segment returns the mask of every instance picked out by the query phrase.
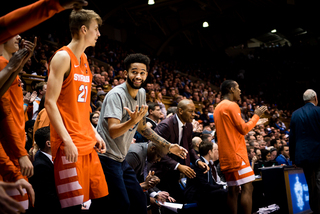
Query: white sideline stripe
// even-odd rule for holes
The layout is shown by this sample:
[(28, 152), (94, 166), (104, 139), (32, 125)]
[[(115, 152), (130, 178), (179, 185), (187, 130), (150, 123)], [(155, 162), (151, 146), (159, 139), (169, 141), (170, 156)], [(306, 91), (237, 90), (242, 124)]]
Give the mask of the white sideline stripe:
[[(6, 190), (7, 195), (12, 196), (20, 196), (20, 192), (16, 189), (8, 189), (10, 190)], [(27, 193), (25, 188), (22, 189), (24, 193), (25, 195)]]
[(249, 166), (245, 168), (238, 171), (238, 173), (240, 176), (247, 173), (252, 171), (252, 168)]
[(78, 196), (70, 198), (60, 200), (61, 207), (64, 208), (78, 205), (83, 203), (83, 201), (84, 195), (79, 195), (81, 196)]
[(22, 205), (22, 206), (25, 210), (29, 208), (29, 201), (27, 200), (23, 201), (19, 201), (20, 205)]
[(63, 165), (73, 163), (73, 162), (68, 161), (66, 158), (66, 156), (63, 156), (61, 157)]
[(82, 188), (78, 181), (73, 181), (75, 182), (72, 182), (60, 185), (57, 186), (58, 194), (61, 194), (66, 192), (70, 192), (76, 190), (82, 189)]
[(60, 180), (61, 179), (63, 179), (75, 176), (77, 176), (77, 172), (75, 167), (68, 169), (59, 171)]
[(238, 186), (243, 184), (248, 183), (254, 180), (255, 180), (255, 175), (250, 175), (252, 176), (246, 177), (244, 178), (239, 180), (233, 181), (227, 181), (227, 185), (230, 186)]

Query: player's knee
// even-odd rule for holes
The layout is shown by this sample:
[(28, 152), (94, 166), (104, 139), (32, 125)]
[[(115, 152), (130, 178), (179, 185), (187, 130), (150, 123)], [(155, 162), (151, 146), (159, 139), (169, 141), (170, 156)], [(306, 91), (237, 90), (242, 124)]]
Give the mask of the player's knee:
[(242, 187), (242, 192), (246, 193), (250, 193), (251, 194), (252, 193), (254, 188), (252, 184), (253, 183), (246, 183), (248, 184), (244, 184)]
[(239, 194), (240, 188), (239, 186), (232, 186), (228, 187), (228, 195), (231, 196), (237, 196)]

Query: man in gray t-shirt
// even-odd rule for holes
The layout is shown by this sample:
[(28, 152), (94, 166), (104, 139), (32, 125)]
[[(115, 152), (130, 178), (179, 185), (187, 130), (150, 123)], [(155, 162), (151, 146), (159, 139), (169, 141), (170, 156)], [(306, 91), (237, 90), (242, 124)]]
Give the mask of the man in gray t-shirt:
[[(104, 140), (106, 144), (106, 153), (99, 155), (100, 159), (105, 175), (109, 190), (109, 197), (108, 204), (104, 204), (108, 213), (136, 213), (147, 214), (147, 209), (146, 198), (137, 179), (134, 171), (126, 161), (124, 156), (126, 156), (135, 132), (137, 131), (146, 138), (162, 146), (164, 155), (169, 152), (185, 159), (187, 151), (182, 147), (176, 144), (172, 144), (156, 134), (153, 130), (146, 125), (146, 117), (147, 109), (145, 91), (142, 87), (147, 77), (150, 60), (147, 56), (140, 54), (131, 54), (125, 58), (124, 62), (126, 69), (124, 73), (127, 77), (126, 82), (112, 89), (106, 96), (103, 103), (97, 127), (98, 132)], [(95, 206), (96, 201), (90, 206)]]
[(127, 86), (126, 82), (122, 84), (117, 86), (110, 91), (106, 96), (104, 100), (103, 105), (101, 109), (100, 118), (105, 118), (98, 121), (97, 130), (106, 143), (106, 153), (102, 154), (108, 157), (121, 163), (124, 160), (129, 148), (134, 135), (138, 127), (138, 123), (133, 126), (126, 132), (122, 135), (116, 138), (112, 139), (109, 132), (108, 121), (106, 118), (114, 118), (119, 120), (121, 124), (122, 124), (130, 120), (130, 116), (124, 107), (126, 107), (133, 112), (135, 111), (137, 105), (139, 106), (146, 105), (146, 94), (144, 89), (142, 88), (139, 89), (137, 94), (136, 99), (132, 98), (128, 92)]

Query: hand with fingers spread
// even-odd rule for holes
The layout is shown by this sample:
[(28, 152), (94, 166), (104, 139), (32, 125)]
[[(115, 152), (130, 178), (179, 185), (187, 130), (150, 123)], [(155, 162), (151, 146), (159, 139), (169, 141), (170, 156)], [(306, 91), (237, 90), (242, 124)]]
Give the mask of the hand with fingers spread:
[(24, 59), (25, 58), (28, 56), (29, 52), (26, 48), (25, 48), (18, 50), (11, 58), (9, 61), (9, 62), (7, 66), (9, 70), (13, 73), (18, 70), (21, 66)]
[(35, 36), (34, 41), (33, 43), (27, 40), (22, 40), (21, 45), (21, 47), (27, 49), (29, 52), (29, 54), (24, 58), (22, 62), (22, 65), (21, 70), (24, 65), (32, 55), (34, 50), (37, 45), (37, 36), (36, 38)]
[(262, 125), (263, 124), (267, 122), (268, 120), (268, 118), (260, 118), (257, 123), (256, 126)]
[(139, 106), (137, 105), (135, 110), (133, 113), (129, 108), (125, 107), (124, 108), (128, 113), (130, 117), (130, 120), (135, 124), (136, 124), (140, 121), (142, 120), (142, 119), (148, 111), (148, 106), (146, 105), (142, 105), (139, 111)]
[(29, 103), (33, 103), (37, 97), (37, 92), (35, 91), (34, 90), (30, 96), (30, 98)]
[(177, 144), (170, 144), (169, 152), (176, 155), (177, 156), (183, 159), (185, 159), (188, 152), (186, 149), (181, 146), (180, 146)]
[(267, 106), (260, 106), (262, 107), (257, 107), (259, 108), (255, 109), (254, 114), (257, 114), (260, 118), (262, 116), (267, 109)]

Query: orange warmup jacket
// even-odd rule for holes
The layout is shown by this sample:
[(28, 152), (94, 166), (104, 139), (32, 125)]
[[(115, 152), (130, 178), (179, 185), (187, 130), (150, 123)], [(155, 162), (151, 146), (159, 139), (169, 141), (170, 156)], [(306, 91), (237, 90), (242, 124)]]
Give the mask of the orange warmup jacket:
[(64, 8), (60, 5), (58, 0), (41, 0), (24, 7), (22, 7), (9, 13), (4, 16), (0, 17), (0, 44), (4, 43), (14, 36), (21, 33), (26, 31), (32, 28), (53, 16), (54, 15), (64, 10)]
[(221, 167), (221, 171), (230, 172), (237, 171), (240, 167), (243, 160), (248, 166), (249, 163), (245, 141), (244, 136), (255, 126), (259, 119), (259, 115), (254, 115), (249, 122), (245, 123), (241, 116), (241, 111), (237, 103), (228, 100), (224, 100), (219, 103), (215, 109), (214, 114), (214, 119), (216, 127), (216, 131), (218, 143), (219, 151), (219, 158)]
[[(25, 146), (26, 141), (25, 128), (25, 121), (23, 107), (23, 98), (22, 89), (20, 86), (20, 81), (18, 75), (10, 87), (0, 99), (0, 140), (1, 144), (0, 153), (0, 168), (4, 170), (3, 172), (1, 169), (1, 174), (5, 181), (15, 181), (19, 179), (23, 178), (20, 172), (20, 169), (18, 159), (23, 156), (28, 155)], [(6, 66), (8, 62), (5, 58), (1, 56), (0, 59), (0, 71)]]
[[(0, 120), (0, 140), (2, 143), (4, 149), (9, 157), (13, 162), (17, 166), (19, 166), (18, 160), (20, 157), (28, 155), (28, 154), (25, 148), (26, 139), (25, 128), (25, 119), (23, 105), (23, 96), (22, 89), (20, 83), (19, 76), (17, 76), (10, 87), (0, 99), (0, 107), (1, 111)], [(0, 59), (0, 71), (8, 64), (8, 60), (1, 56)]]

